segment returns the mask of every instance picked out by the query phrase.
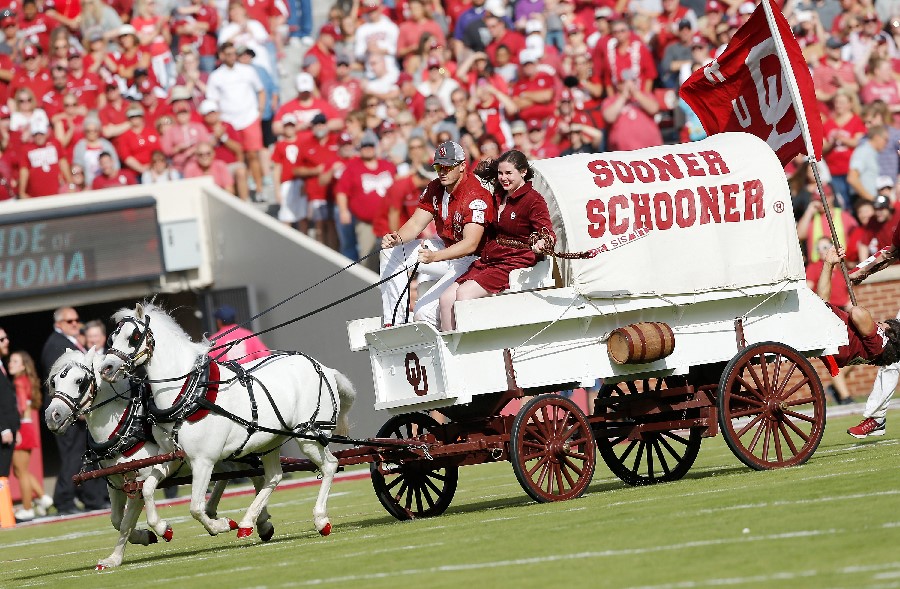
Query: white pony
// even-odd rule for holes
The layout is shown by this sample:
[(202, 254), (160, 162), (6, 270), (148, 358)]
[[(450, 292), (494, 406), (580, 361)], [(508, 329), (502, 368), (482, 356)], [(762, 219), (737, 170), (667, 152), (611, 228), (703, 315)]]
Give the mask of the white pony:
[[(104, 379), (112, 380), (143, 365), (150, 383), (156, 413), (172, 420), (167, 423), (156, 420), (168, 437), (160, 437), (160, 442), (168, 452), (177, 445), (183, 450), (193, 472), (190, 513), (213, 535), (229, 530), (228, 519), (213, 520), (205, 512), (205, 491), (215, 464), (223, 460), (261, 453), (265, 483), (239, 523), (238, 537), (251, 536), (255, 521), (283, 476), (278, 447), (293, 437), (302, 451), (322, 472), (322, 482), (313, 512), (315, 528), (324, 536), (331, 532), (331, 524), (327, 514), (327, 498), (339, 462), (320, 440), (328, 429), (344, 436), (348, 430), (347, 415), (355, 398), (355, 391), (346, 376), (301, 354), (275, 354), (257, 361), (245, 369), (236, 366), (212, 363), (207, 356), (211, 348), (210, 342), (195, 343), (165, 311), (151, 304), (138, 304), (134, 310), (124, 309), (112, 316), (117, 326), (111, 337), (110, 349), (98, 369)], [(215, 408), (207, 414), (194, 403), (188, 401), (192, 398)], [(279, 433), (285, 431), (296, 432), (304, 437)]]
[[(128, 461), (150, 458), (161, 454), (161, 449), (152, 438), (147, 439), (145, 428), (145, 408), (141, 404), (141, 391), (130, 383), (123, 383), (117, 386), (98, 378), (95, 368), (101, 359), (93, 348), (86, 353), (70, 350), (63, 354), (51, 367), (48, 383), (52, 398), (45, 413), (45, 420), (49, 430), (62, 435), (74, 421), (83, 415), (98, 454), (102, 455), (99, 462), (102, 467), (108, 467)], [(107, 477), (111, 504), (111, 519), (113, 526), (120, 534), (112, 554), (98, 562), (96, 570), (119, 566), (123, 560), (126, 543), (148, 545), (158, 542), (154, 531), (135, 528), (143, 503), (146, 507), (148, 523), (168, 542), (173, 538), (173, 529), (164, 521), (160, 520), (154, 499), (158, 479), (147, 479), (152, 467), (146, 467), (127, 476), (120, 474)], [(208, 509), (214, 513), (226, 485), (226, 481), (218, 481), (211, 496)], [(262, 520), (258, 522), (261, 537), (267, 541), (274, 533), (274, 527), (268, 521), (268, 514), (263, 511)], [(141, 495), (128, 496), (122, 488), (126, 480), (143, 481)], [(181, 464), (177, 461), (161, 464), (158, 468), (163, 478), (175, 474)], [(257, 476), (254, 482), (261, 487), (261, 479)]]

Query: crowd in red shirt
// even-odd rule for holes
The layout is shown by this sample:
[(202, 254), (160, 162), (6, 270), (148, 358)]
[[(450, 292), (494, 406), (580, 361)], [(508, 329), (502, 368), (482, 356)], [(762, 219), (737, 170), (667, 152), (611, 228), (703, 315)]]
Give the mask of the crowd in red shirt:
[[(210, 0), (107, 0), (82, 5), (78, 0), (0, 0), (0, 196), (25, 198), (205, 174), (242, 198), (262, 198), (270, 184), (282, 210), (279, 217), (356, 259), (370, 240), (398, 227), (416, 196), (435, 145), (450, 138), (459, 142), (474, 162), (515, 147), (533, 160), (574, 153), (636, 148), (704, 137), (702, 127), (676, 93), (684, 78), (718, 54), (755, 6), (740, 0), (667, 0), (625, 3), (607, 0), (407, 0), (363, 0), (346, 13), (336, 2), (312, 39), (288, 43), (283, 26), (300, 3), (293, 0), (257, 0), (224, 5)], [(881, 14), (863, 0), (843, 0), (840, 14), (786, 5), (785, 12), (811, 68), (827, 135), (825, 155), (837, 201), (852, 218), (842, 230), (858, 244), (876, 248), (879, 232), (866, 209), (881, 189), (892, 198), (898, 172), (896, 114), (900, 112), (898, 74), (900, 15)], [(252, 68), (264, 90), (254, 83), (249, 107), (260, 112), (249, 131), (225, 105), (208, 99), (210, 76), (217, 69), (225, 41), (238, 48), (238, 62)], [(879, 125), (889, 129), (888, 147), (877, 152), (877, 179), (865, 164), (866, 134)], [(801, 222), (815, 188), (803, 178), (793, 184), (797, 217)], [(257, 131), (265, 145), (257, 164), (253, 142)], [(374, 140), (374, 157), (361, 157), (362, 148)], [(807, 241), (823, 235), (808, 221)], [(806, 174), (790, 165), (788, 173)]]

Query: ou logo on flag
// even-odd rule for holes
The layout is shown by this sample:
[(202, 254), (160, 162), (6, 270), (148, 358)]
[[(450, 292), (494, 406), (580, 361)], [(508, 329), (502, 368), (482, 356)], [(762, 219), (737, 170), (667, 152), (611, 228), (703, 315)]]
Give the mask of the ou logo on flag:
[[(755, 121), (746, 97), (743, 93), (730, 101), (738, 123), (741, 128), (759, 136), (776, 152), (801, 136), (801, 127), (794, 110), (792, 98), (787, 87), (787, 81), (777, 54), (775, 41), (770, 37), (750, 48), (744, 62), (749, 71), (755, 92), (753, 96), (756, 100), (761, 121)], [(722, 75), (718, 61), (714, 60), (704, 68), (704, 75), (714, 85), (727, 79)], [(790, 120), (794, 123), (785, 131), (778, 131), (778, 126), (784, 127)]]

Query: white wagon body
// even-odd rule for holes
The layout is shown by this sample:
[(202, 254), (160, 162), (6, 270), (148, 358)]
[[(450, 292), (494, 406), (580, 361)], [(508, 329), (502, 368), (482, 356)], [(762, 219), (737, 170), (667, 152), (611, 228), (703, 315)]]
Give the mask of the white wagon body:
[[(846, 327), (807, 286), (786, 180), (778, 160), (765, 143), (750, 134), (720, 134), (696, 143), (623, 152), (572, 156), (533, 162), (535, 187), (546, 197), (559, 241), (557, 251), (603, 250), (593, 259), (556, 260), (561, 287), (511, 292), (456, 304), (457, 331), (442, 334), (427, 324), (413, 323), (380, 330), (379, 318), (351, 321), (348, 328), (351, 349), (369, 351), (375, 390), (375, 407), (396, 414), (472, 403), (477, 396), (511, 390), (561, 388), (592, 384), (597, 377), (612, 382), (686, 374), (690, 367), (728, 361), (740, 351), (734, 320), (741, 317), (746, 343), (781, 342), (808, 356), (819, 356), (847, 343)], [(672, 355), (647, 364), (615, 364), (607, 355), (606, 340), (613, 329), (644, 321), (665, 322), (675, 331), (675, 346)]]

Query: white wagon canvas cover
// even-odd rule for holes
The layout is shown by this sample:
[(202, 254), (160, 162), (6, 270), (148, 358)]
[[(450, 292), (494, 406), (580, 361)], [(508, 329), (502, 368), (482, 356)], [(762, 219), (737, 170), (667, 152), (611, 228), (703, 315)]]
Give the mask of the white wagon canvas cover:
[(775, 284), (790, 280), (803, 280), (804, 273), (785, 173), (773, 151), (758, 137), (742, 133), (723, 133), (695, 143), (598, 154), (584, 154), (533, 162), (535, 187), (546, 197), (559, 242), (556, 249), (570, 252), (601, 249), (595, 258), (583, 260), (558, 260), (564, 283), (587, 297), (670, 295), (737, 289)]

